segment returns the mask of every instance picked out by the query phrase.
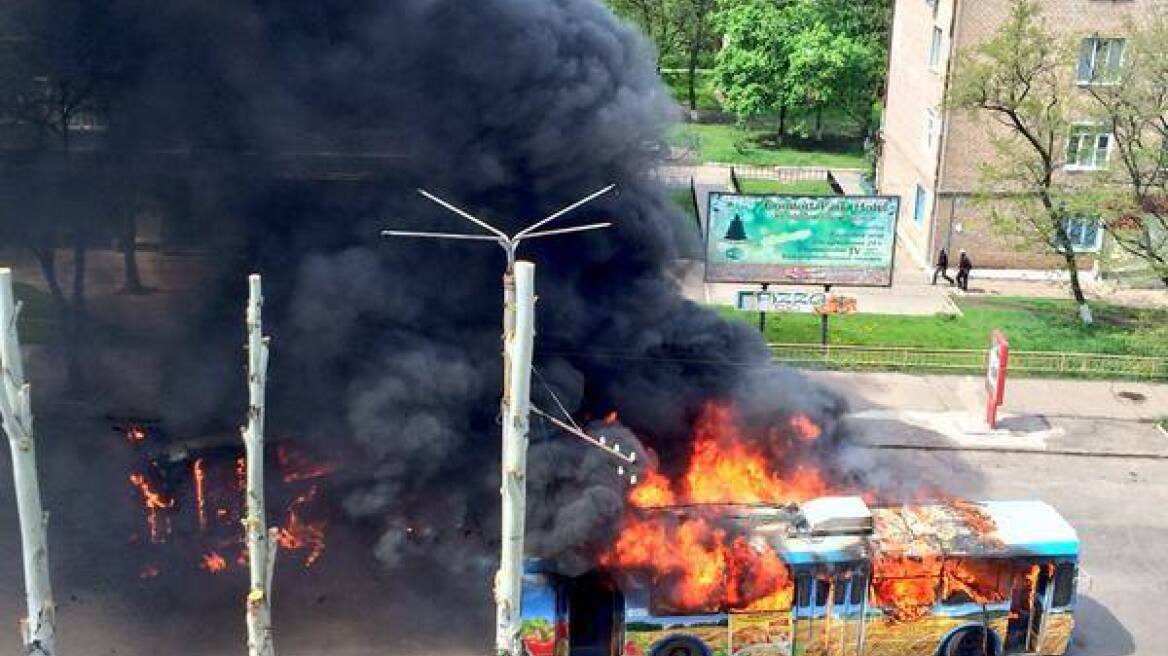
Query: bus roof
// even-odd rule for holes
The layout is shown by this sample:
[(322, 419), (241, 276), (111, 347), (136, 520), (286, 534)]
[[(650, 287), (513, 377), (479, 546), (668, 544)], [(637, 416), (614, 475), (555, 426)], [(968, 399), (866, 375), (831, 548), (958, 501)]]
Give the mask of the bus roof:
[[(790, 534), (786, 531), (775, 531), (766, 537), (780, 552), (790, 565), (855, 561), (869, 558), (874, 550), (913, 557), (936, 556), (1010, 557), (1051, 556), (1074, 557), (1080, 551), (1077, 533), (1053, 507), (1041, 501), (992, 501), (967, 505), (989, 520), (986, 528), (971, 522), (969, 513), (949, 504), (872, 508), (875, 527), (873, 534), (823, 535)], [(755, 531), (765, 535), (768, 527), (760, 526)]]

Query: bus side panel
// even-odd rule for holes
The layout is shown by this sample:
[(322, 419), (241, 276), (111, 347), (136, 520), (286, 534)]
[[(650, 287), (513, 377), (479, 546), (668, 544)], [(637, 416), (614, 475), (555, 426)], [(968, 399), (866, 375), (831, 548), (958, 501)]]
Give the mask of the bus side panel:
[(527, 573), (523, 576), (520, 619), (521, 623), (520, 635), (524, 646), (531, 656), (567, 656), (569, 652), (567, 614), (566, 602), (561, 585), (554, 578), (544, 574)]
[(728, 656), (728, 621), (725, 615), (659, 617), (655, 616), (626, 617), (623, 656), (665, 656), (672, 651), (671, 645), (680, 642), (693, 644), (689, 641), (697, 641), (705, 652), (704, 656)]
[[(865, 631), (863, 656), (934, 656), (946, 635), (958, 628), (972, 624), (981, 624), (980, 618), (930, 615), (914, 621), (891, 622), (877, 613), (869, 617)], [(993, 618), (990, 622), (991, 628), (997, 629), (996, 624), (1002, 624), (1001, 628), (1004, 632), (1004, 619)]]
[(792, 614), (788, 611), (772, 611), (770, 612), (735, 613), (730, 616), (730, 655), (747, 654), (751, 656), (792, 656)]
[(1069, 645), (1074, 622), (1072, 614), (1069, 610), (1064, 611), (1057, 610), (1049, 612), (1046, 616), (1043, 638), (1038, 653), (1044, 656), (1060, 656), (1065, 653)]

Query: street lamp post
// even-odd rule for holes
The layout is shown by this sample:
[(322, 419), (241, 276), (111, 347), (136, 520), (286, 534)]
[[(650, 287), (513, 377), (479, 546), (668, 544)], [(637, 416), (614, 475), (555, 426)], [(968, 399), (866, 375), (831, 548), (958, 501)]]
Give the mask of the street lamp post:
[[(494, 589), (497, 610), (496, 649), (499, 655), (521, 656), (520, 613), (526, 501), (526, 461), (530, 409), (530, 388), (534, 327), (534, 263), (516, 260), (516, 252), (521, 243), (527, 240), (611, 227), (611, 221), (554, 229), (542, 229), (547, 224), (614, 189), (615, 185), (609, 185), (565, 207), (510, 236), (495, 227), (425, 190), (418, 190), (423, 196), (485, 230), (490, 234), (474, 234), (395, 230), (382, 230), (382, 236), (487, 241), (493, 241), (505, 250), (506, 266), (503, 276), (503, 379), (501, 407), (502, 425), (502, 528), (499, 569), (496, 576)], [(631, 465), (635, 460), (635, 454), (622, 454), (617, 448), (601, 446), (609, 452)], [(565, 429), (596, 444), (600, 444), (575, 427), (555, 421)], [(536, 409), (543, 417), (548, 414)]]

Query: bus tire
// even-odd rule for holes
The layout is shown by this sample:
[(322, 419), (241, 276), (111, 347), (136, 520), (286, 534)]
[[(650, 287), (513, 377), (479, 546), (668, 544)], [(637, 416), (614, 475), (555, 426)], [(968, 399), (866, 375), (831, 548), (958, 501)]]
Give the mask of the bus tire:
[(997, 644), (993, 637), (983, 627), (970, 627), (959, 630), (947, 640), (945, 648), (941, 653), (945, 656), (997, 656)]
[(711, 652), (701, 640), (693, 636), (685, 635), (675, 635), (666, 638), (656, 644), (649, 652), (650, 656), (711, 656)]

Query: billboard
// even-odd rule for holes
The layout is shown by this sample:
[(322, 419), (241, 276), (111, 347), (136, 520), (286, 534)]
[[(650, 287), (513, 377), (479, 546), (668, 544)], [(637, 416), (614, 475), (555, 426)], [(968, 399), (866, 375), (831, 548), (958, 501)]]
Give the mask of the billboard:
[(899, 199), (894, 196), (829, 196), (751, 195), (714, 192), (710, 194), (706, 238), (706, 281), (714, 282), (773, 283), (864, 286), (891, 286)]

